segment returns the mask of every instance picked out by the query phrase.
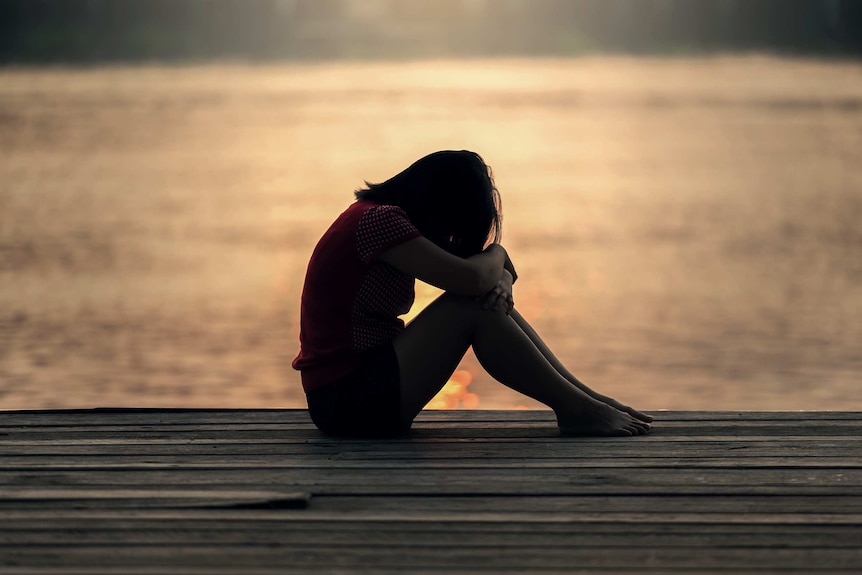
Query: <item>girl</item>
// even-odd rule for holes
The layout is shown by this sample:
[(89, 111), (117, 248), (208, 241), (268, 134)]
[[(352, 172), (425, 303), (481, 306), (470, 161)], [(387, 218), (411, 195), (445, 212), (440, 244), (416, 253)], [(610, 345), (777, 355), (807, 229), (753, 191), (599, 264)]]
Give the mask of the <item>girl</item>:
[[(370, 184), (355, 193), (357, 200), (341, 214), (321, 238), (310, 259), (301, 300), (301, 349), (292, 366), (300, 371), (311, 417), (322, 432), (339, 436), (394, 436), (406, 432), (417, 415), (449, 379), (470, 345), (482, 366), (499, 382), (553, 408), (561, 433), (568, 435), (640, 435), (649, 431), (651, 417), (588, 388), (566, 369), (514, 307), (512, 289), (518, 275), (500, 242), (501, 216), (500, 198), (489, 169), (480, 156), (470, 151), (441, 151), (426, 156), (384, 183)], [(415, 278), (446, 291), (405, 327), (399, 317), (413, 306)]]

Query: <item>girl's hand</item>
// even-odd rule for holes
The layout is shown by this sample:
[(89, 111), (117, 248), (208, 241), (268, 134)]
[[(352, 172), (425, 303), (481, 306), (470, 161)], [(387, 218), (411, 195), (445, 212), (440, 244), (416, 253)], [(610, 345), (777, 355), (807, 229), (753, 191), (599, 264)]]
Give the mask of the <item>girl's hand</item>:
[(514, 304), (512, 291), (513, 277), (507, 270), (503, 270), (502, 276), (493, 289), (479, 299), (482, 305), (483, 309), (490, 310), (497, 312), (502, 312), (509, 315), (514, 307)]

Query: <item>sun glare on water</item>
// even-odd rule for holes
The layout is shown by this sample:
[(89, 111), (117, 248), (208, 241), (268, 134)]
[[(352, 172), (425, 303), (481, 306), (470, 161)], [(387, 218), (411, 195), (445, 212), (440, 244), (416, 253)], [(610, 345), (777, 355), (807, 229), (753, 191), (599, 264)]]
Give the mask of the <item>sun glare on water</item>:
[(443, 409), (475, 409), (479, 407), (479, 396), (467, 390), (473, 378), (472, 374), (468, 371), (464, 370), (456, 370), (441, 390), (429, 403), (425, 409), (445, 410)]

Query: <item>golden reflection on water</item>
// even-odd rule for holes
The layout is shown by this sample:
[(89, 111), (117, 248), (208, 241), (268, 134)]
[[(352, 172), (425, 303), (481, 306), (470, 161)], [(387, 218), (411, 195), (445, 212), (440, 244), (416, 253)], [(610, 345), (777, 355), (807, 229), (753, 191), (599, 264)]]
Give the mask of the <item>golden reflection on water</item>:
[[(316, 240), (364, 180), (382, 180), (435, 148), (467, 148), (479, 151), (493, 167), (505, 209), (504, 241), (519, 270), (515, 304), (574, 373), (599, 389), (645, 409), (861, 409), (862, 335), (862, 186), (862, 71), (859, 64), (758, 58), (599, 59), (252, 66), (0, 70), (0, 408), (129, 406), (303, 407), (298, 375), (288, 367), (297, 350), (298, 302), (306, 262)], [(438, 405), (489, 408), (539, 407), (490, 380), (470, 353)], [(420, 285), (413, 314), (437, 293)]]
[(427, 405), (427, 409), (475, 409), (480, 407), (480, 400), (478, 395), (468, 390), (469, 385), (472, 381), (473, 377), (469, 371), (461, 369), (455, 371), (440, 391)]

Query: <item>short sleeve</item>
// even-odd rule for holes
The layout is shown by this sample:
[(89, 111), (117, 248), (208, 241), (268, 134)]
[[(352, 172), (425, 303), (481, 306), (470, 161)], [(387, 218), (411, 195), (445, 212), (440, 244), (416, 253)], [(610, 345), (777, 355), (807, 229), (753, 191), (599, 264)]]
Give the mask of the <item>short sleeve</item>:
[(366, 210), (360, 219), (357, 231), (357, 247), (361, 261), (368, 263), (378, 254), (390, 248), (420, 236), (420, 232), (409, 220), (406, 213), (400, 207), (388, 205), (375, 205)]

